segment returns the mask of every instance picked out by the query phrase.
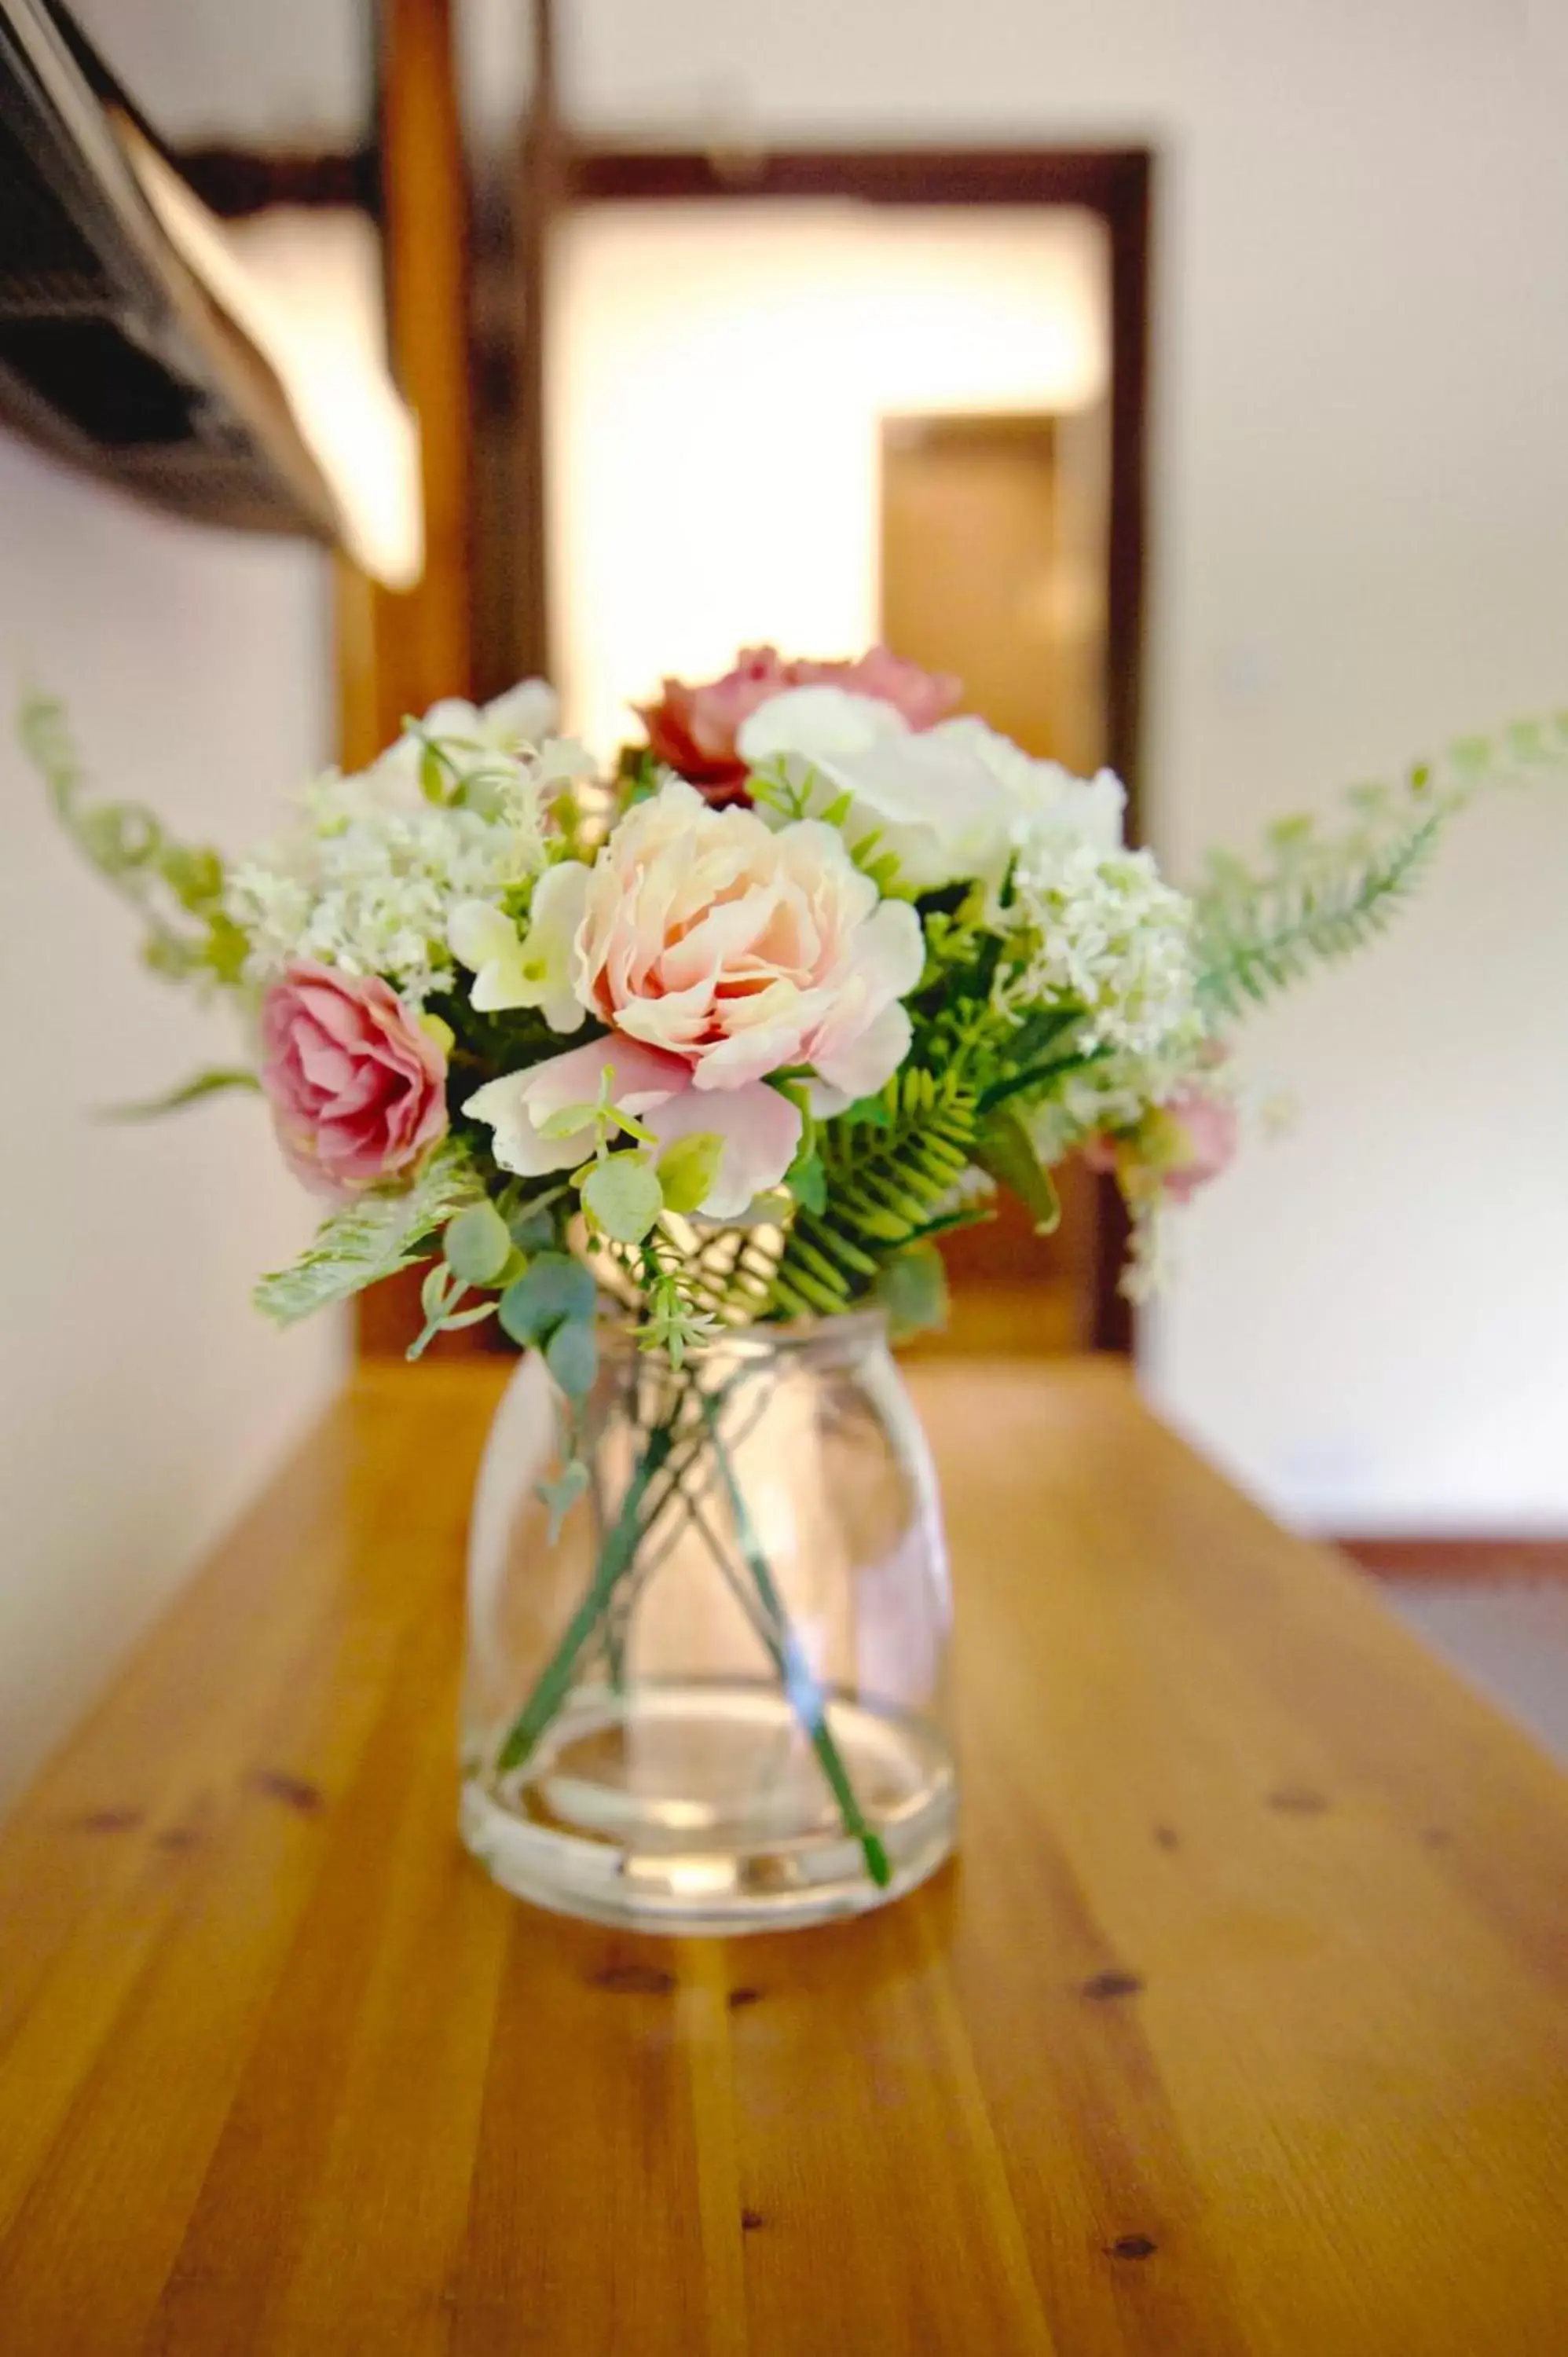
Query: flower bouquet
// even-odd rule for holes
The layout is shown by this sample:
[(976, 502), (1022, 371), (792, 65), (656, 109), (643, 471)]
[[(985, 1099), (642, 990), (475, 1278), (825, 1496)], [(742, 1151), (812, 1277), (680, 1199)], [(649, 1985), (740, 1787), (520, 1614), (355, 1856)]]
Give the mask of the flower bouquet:
[(261, 1091), (287, 1163), (328, 1207), (314, 1243), (255, 1297), (283, 1324), (423, 1264), (421, 1351), (438, 1334), (489, 1318), (526, 1352), (496, 1422), (475, 1505), (464, 1760), (466, 1837), (503, 1882), (546, 1905), (675, 1928), (802, 1921), (875, 1903), (929, 1874), (952, 1841), (954, 1783), (943, 1693), (948, 1580), (931, 1466), (886, 1340), (942, 1317), (941, 1240), (1013, 1189), (1044, 1230), (1058, 1218), (1051, 1169), (1075, 1152), (1115, 1174), (1132, 1213), (1131, 1289), (1153, 1280), (1164, 1214), (1230, 1158), (1239, 1117), (1229, 1029), (1250, 1003), (1370, 938), (1413, 884), (1452, 813), (1493, 771), (1562, 757), (1568, 727), (1524, 727), (1357, 797), (1343, 828), (1277, 827), (1261, 865), (1219, 858), (1188, 895), (1122, 840), (1122, 786), (1032, 759), (957, 706), (960, 689), (877, 650), (856, 663), (789, 663), (762, 648), (707, 688), (669, 682), (611, 777), (556, 730), (553, 696), (532, 682), (485, 707), (440, 703), (367, 771), (313, 785), (277, 842), (234, 863), (172, 842), (146, 811), (89, 800), (57, 706), (29, 705), (24, 730), (68, 828), (143, 915), (153, 968), (234, 1002), (252, 1053), (176, 1091), (171, 1106), (232, 1086)]

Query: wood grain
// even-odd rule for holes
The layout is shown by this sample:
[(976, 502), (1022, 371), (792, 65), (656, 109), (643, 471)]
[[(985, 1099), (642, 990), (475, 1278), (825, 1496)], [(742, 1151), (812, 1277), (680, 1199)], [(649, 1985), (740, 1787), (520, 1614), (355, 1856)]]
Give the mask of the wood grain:
[(187, 1596), (0, 1838), (0, 2349), (22, 2357), (1561, 2357), (1568, 2334), (1568, 1786), (1545, 1759), (1418, 1648), (1338, 1558), (1284, 1537), (1145, 1415), (1118, 1369), (932, 1361), (913, 1376), (943, 1468), (961, 1609), (966, 1819), (958, 1866), (904, 1905), (844, 1927), (727, 1943), (636, 1940), (537, 1916), (494, 1889), (456, 1848), (450, 1732), (461, 1643), (460, 1540), (476, 1457), (503, 1369), (369, 1369)]

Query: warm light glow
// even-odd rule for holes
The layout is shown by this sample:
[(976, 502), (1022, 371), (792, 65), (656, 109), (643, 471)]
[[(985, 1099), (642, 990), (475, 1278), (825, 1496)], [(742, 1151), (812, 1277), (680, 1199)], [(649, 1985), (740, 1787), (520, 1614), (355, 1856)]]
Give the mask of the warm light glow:
[(667, 671), (698, 677), (725, 669), (740, 642), (770, 638), (793, 652), (851, 653), (877, 635), (877, 468), (880, 419), (900, 414), (1051, 412), (1085, 406), (1103, 394), (1108, 377), (1105, 235), (1093, 216), (1061, 209), (926, 209), (906, 213), (807, 202), (585, 207), (563, 224), (555, 262), (548, 425), (557, 664), (569, 725), (597, 748), (613, 748), (629, 726), (626, 706)]
[(274, 209), (236, 225), (214, 218), (127, 119), (116, 115), (115, 125), (129, 161), (164, 230), (188, 269), (274, 372), (299, 436), (316, 467), (347, 553), (371, 576), (397, 589), (417, 583), (424, 562), (418, 426), (387, 373), (380, 249), (375, 227), (364, 214), (346, 208), (314, 210)]

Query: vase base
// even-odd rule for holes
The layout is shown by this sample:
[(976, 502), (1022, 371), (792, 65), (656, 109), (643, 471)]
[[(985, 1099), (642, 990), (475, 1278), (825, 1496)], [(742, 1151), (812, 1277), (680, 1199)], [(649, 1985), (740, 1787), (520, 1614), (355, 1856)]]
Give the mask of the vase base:
[(829, 1703), (830, 1724), (852, 1790), (885, 1850), (892, 1876), (885, 1886), (873, 1881), (861, 1844), (847, 1835), (810, 1742), (777, 1684), (714, 1681), (579, 1691), (525, 1769), (509, 1777), (470, 1775), (463, 1785), (463, 1840), (499, 1884), (520, 1898), (555, 1911), (621, 1927), (691, 1935), (796, 1928), (864, 1911), (906, 1894), (938, 1868), (953, 1846), (955, 1779), (948, 1749), (921, 1721), (840, 1698)]

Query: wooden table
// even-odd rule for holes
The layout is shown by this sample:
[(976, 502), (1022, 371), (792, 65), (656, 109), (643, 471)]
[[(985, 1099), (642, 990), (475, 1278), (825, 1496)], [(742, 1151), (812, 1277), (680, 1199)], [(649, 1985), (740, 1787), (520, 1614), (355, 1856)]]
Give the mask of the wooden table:
[(721, 1943), (638, 1941), (538, 1916), (493, 1889), (455, 1844), (451, 1727), (460, 1639), (460, 1536), (495, 1372), (458, 1367), (363, 1375), (52, 1769), (0, 1845), (0, 2348), (7, 2357), (1561, 2357), (1568, 2348), (1568, 1788), (1541, 1755), (1421, 1651), (1337, 1560), (1284, 1537), (1148, 1417), (1111, 1369), (943, 1364), (920, 1369), (917, 1387), (944, 1468), (962, 1619), (967, 1822), (961, 1864), (904, 1906), (826, 1932)]

